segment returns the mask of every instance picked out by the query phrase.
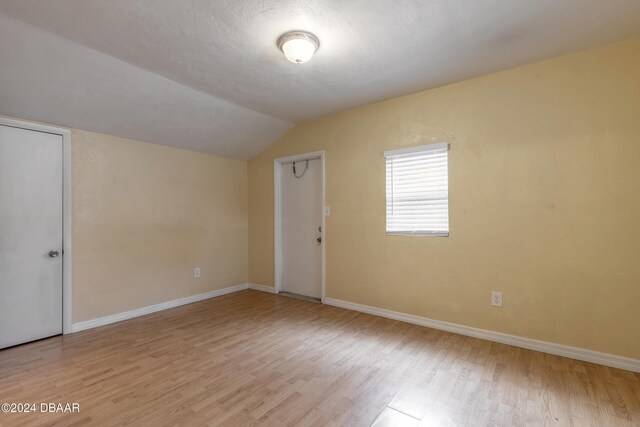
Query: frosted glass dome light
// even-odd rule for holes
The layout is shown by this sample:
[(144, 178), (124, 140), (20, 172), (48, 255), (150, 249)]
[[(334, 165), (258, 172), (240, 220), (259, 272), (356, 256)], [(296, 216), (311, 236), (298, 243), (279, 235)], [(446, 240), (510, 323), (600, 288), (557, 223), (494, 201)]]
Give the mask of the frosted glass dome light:
[(278, 46), (288, 60), (294, 63), (301, 64), (310, 60), (319, 47), (319, 40), (313, 35), (309, 33), (301, 31), (293, 31), (282, 35), (278, 41)]

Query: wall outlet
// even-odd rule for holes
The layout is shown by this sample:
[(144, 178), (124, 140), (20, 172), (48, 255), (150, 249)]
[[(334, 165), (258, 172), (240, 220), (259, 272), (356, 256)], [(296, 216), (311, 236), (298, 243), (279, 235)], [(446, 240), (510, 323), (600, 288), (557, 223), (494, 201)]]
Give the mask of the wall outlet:
[(494, 306), (499, 307), (503, 307), (503, 297), (502, 292), (492, 291), (491, 296), (491, 305)]
[(199, 267), (195, 267), (197, 268), (194, 268), (194, 278), (200, 278), (201, 274), (201, 271)]

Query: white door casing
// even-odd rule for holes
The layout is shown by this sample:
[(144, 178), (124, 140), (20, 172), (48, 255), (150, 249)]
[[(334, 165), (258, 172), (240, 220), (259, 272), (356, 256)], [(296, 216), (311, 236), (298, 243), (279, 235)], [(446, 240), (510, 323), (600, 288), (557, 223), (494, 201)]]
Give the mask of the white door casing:
[(70, 158), (69, 131), (37, 124), (26, 123), (0, 118), (0, 348), (14, 345), (71, 331), (71, 325), (70, 234), (70, 172), (67, 168)]
[[(283, 291), (315, 298), (321, 298), (322, 198), (322, 190), (321, 159), (311, 159), (282, 164), (282, 244), (283, 262), (282, 287)], [(296, 176), (292, 170), (295, 162)]]

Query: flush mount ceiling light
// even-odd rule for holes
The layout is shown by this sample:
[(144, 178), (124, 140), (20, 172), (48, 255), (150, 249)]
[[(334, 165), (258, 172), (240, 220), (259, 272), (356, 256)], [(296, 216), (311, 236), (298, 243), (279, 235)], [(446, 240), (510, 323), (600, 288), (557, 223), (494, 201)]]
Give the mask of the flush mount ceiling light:
[(278, 46), (288, 60), (294, 63), (301, 64), (310, 60), (319, 47), (319, 41), (317, 37), (310, 33), (302, 31), (294, 31), (283, 34), (278, 40)]

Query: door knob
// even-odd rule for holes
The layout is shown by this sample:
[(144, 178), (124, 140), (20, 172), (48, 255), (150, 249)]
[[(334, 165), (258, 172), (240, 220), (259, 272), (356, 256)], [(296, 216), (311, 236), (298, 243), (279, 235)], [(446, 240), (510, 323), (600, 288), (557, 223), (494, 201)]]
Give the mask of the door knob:
[(50, 250), (48, 254), (50, 258), (54, 258), (59, 256), (59, 252), (56, 250)]
[(322, 241), (321, 237), (319, 237), (315, 240), (319, 243), (323, 242)]

